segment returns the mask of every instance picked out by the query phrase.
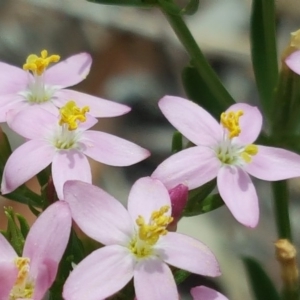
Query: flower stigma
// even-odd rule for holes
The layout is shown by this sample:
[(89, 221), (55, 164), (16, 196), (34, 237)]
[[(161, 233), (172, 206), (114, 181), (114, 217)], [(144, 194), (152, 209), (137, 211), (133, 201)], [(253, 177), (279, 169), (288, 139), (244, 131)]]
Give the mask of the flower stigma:
[(138, 233), (136, 237), (130, 242), (129, 248), (134, 255), (139, 258), (144, 258), (151, 255), (153, 251), (152, 247), (156, 244), (160, 237), (167, 234), (168, 232), (166, 229), (169, 224), (173, 221), (173, 217), (165, 215), (169, 210), (170, 206), (166, 205), (161, 207), (160, 210), (152, 212), (150, 219), (148, 223), (146, 223), (144, 217), (140, 216), (136, 219), (136, 223), (138, 227)]
[(235, 112), (231, 111), (227, 113), (223, 112), (221, 115), (221, 123), (223, 126), (223, 127), (227, 129), (229, 133), (229, 138), (231, 139), (238, 136), (241, 132), (241, 129), (239, 123), (239, 118), (245, 113), (241, 110)]
[(21, 257), (17, 257), (14, 261), (15, 264), (18, 270), (18, 273), (16, 281), (9, 295), (9, 300), (24, 299), (32, 299), (33, 297), (34, 289), (34, 285), (32, 281), (29, 277), (30, 264), (30, 260), (29, 258)]
[(48, 51), (46, 50), (42, 50), (41, 53), (41, 57), (40, 57), (35, 54), (31, 54), (27, 57), (26, 62), (23, 66), (23, 70), (27, 70), (32, 72), (32, 73), (36, 75), (41, 76), (50, 63), (55, 63), (59, 61), (60, 60), (60, 56), (58, 55), (54, 55), (48, 56)]

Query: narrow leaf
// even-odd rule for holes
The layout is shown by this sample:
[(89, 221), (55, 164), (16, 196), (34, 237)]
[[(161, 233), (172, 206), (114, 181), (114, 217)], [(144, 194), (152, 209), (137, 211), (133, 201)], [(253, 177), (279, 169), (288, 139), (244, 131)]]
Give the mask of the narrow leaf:
[(88, 0), (86, 1), (90, 2), (107, 5), (129, 6), (137, 7), (148, 8), (155, 6), (155, 5), (157, 1), (155, 0)]

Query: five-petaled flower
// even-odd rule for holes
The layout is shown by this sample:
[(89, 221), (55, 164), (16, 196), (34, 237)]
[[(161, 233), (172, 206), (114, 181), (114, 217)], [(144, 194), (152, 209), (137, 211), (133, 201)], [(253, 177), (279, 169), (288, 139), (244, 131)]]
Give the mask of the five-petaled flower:
[(198, 286), (191, 289), (191, 294), (193, 298), (193, 300), (227, 300), (229, 299), (220, 293), (210, 288), (203, 286)]
[(258, 224), (259, 214), (258, 201), (256, 191), (251, 179), (248, 174), (263, 180), (273, 181), (286, 179), (300, 176), (300, 156), (292, 152), (283, 149), (252, 144), (260, 133), (262, 126), (262, 116), (257, 108), (243, 103), (235, 104), (228, 108), (226, 112), (222, 113), (220, 124), (201, 107), (190, 101), (179, 97), (165, 96), (159, 103), (159, 107), (169, 122), (187, 138), (196, 145), (173, 155), (160, 164), (151, 176), (161, 180), (169, 190), (181, 183), (186, 184), (190, 189), (194, 189), (217, 177), (217, 184), (219, 192), (230, 211), (239, 222), (250, 227), (254, 227)]
[(52, 55), (48, 56), (48, 52), (43, 50), (40, 57), (34, 54), (29, 55), (22, 69), (2, 62), (0, 62), (0, 78), (1, 82), (0, 89), (0, 122), (6, 122), (6, 113), (11, 109), (15, 109), (20, 110), (24, 108), (38, 105), (51, 112), (55, 112), (69, 101), (69, 99), (74, 99), (78, 105), (82, 106), (86, 105), (90, 107), (90, 113), (95, 117), (112, 117), (122, 115), (130, 111), (129, 107), (124, 105), (75, 91), (66, 89), (65, 88), (76, 84), (84, 80), (89, 73), (92, 61), (91, 56), (87, 53), (81, 53), (73, 56), (48, 68), (49, 64), (58, 62), (60, 59), (60, 55)]
[(59, 263), (66, 248), (69, 238), (71, 227), (71, 215), (68, 205), (63, 201), (59, 201), (47, 208), (39, 217), (33, 225), (29, 232), (25, 242), (22, 257), (18, 256), (15, 251), (1, 233), (0, 236), (0, 299), (18, 300), (23, 299), (41, 300), (51, 286), (55, 279)]
[(177, 233), (167, 231), (166, 227), (172, 222), (170, 197), (167, 190), (160, 181), (146, 177), (138, 180), (133, 186), (129, 195), (128, 206), (128, 212), (121, 203), (102, 190), (89, 184), (77, 181), (67, 181), (64, 187), (64, 199), (69, 203), (72, 216), (79, 227), (89, 236), (105, 246), (95, 251), (78, 264), (72, 272), (64, 285), (63, 296), (65, 300), (104, 299), (119, 291), (133, 278), (135, 291), (137, 299), (144, 300), (178, 299), (178, 294), (175, 282), (171, 271), (167, 264), (186, 270), (190, 272), (207, 276), (216, 276), (220, 274), (218, 264), (212, 252), (202, 243), (190, 237)]
[(37, 106), (19, 111), (16, 115), (15, 110), (9, 111), (7, 121), (9, 126), (15, 131), (28, 140), (11, 154), (4, 168), (1, 190), (2, 194), (9, 193), (31, 178), (52, 163), (52, 173), (53, 181), (59, 200), (63, 197), (62, 191), (63, 185), (67, 180), (76, 179), (91, 183), (91, 171), (86, 155), (95, 160), (113, 166), (126, 166), (134, 164), (144, 159), (149, 156), (149, 152), (133, 143), (109, 134), (99, 131), (87, 130), (97, 123), (97, 119), (87, 114), (89, 107), (78, 108), (74, 101), (70, 101), (65, 106), (60, 109), (60, 116), (51, 113)]

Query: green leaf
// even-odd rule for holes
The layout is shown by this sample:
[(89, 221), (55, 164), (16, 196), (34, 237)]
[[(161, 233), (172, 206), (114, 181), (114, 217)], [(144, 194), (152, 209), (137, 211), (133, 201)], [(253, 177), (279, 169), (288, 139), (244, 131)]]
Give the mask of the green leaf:
[(183, 212), (183, 216), (195, 216), (201, 214), (206, 213), (219, 207), (223, 205), (223, 202), (218, 194), (216, 195), (208, 196), (216, 186), (216, 180), (212, 180), (212, 181), (207, 183), (200, 187), (194, 190), (190, 191), (188, 201), (185, 208)]
[(247, 271), (251, 287), (256, 300), (264, 300), (268, 299), (273, 300), (279, 300), (281, 299), (272, 282), (261, 266), (257, 261), (252, 258), (248, 257), (244, 257), (243, 260), (245, 266)]
[(192, 66), (188, 66), (183, 69), (182, 74), (182, 80), (185, 91), (189, 99), (193, 101), (198, 104), (209, 112), (219, 121), (221, 113), (225, 111), (229, 107), (224, 103), (220, 104), (220, 103), (216, 97), (213, 90), (209, 87), (199, 74), (198, 70)]
[(173, 135), (172, 142), (172, 153), (176, 153), (182, 150), (183, 149), (182, 140), (182, 134), (180, 132), (176, 131)]
[(144, 8), (150, 8), (156, 5), (157, 1), (155, 0), (88, 0), (86, 1), (95, 3), (99, 4), (110, 5), (127, 6), (130, 6)]
[(17, 213), (15, 214), (19, 222), (20, 228), (20, 230), (24, 238), (25, 240), (30, 229), (30, 227), (27, 221), (24, 217), (24, 216), (21, 215)]
[(176, 284), (178, 285), (180, 284), (188, 278), (191, 274), (190, 272), (184, 270), (178, 269), (173, 273)]
[(271, 120), (272, 116), (272, 109), (274, 96), (274, 92), (278, 79), (277, 49), (276, 48), (275, 15), (276, 17), (274, 0), (253, 0), (252, 3), (251, 28), (251, 50), (252, 60), (256, 82), (261, 101), (262, 107), (268, 120)]

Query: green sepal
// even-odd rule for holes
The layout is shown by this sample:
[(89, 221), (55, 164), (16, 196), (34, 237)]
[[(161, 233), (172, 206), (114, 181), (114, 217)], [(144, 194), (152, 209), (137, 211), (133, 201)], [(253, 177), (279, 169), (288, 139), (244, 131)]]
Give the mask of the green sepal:
[(178, 269), (176, 269), (173, 273), (174, 278), (177, 286), (178, 285), (180, 284), (188, 278), (191, 274), (190, 272), (184, 270)]
[(12, 152), (10, 144), (6, 134), (0, 129), (0, 173), (2, 178), (2, 176), (4, 167), (8, 159)]
[[(197, 69), (191, 65), (189, 65), (183, 69), (182, 74), (182, 80), (185, 91), (189, 99), (198, 104), (206, 110), (216, 118), (219, 121), (221, 113), (228, 109), (228, 105), (223, 102), (222, 103), (216, 98), (214, 93), (207, 85), (200, 75)], [(234, 102), (230, 103), (234, 105)]]
[(51, 169), (50, 164), (49, 166), (37, 174), (37, 178), (39, 183), (42, 189), (46, 184), (47, 184), (51, 175)]
[(30, 204), (28, 204), (28, 207), (33, 214), (37, 217), (41, 214), (41, 211), (37, 210), (35, 207)]
[(255, 300), (267, 300), (265, 299), (279, 300), (281, 299), (271, 280), (262, 267), (257, 261), (250, 257), (245, 257), (241, 260), (243, 260), (249, 279), (250, 286), (252, 287), (253, 295), (254, 293)]
[(270, 121), (272, 117), (272, 111), (274, 95), (274, 91), (278, 80), (278, 71), (277, 54), (276, 43), (275, 20), (276, 13), (274, 0), (253, 0), (252, 3), (251, 26), (251, 39), (251, 50), (252, 62), (257, 86), (263, 110), (268, 120)]
[(157, 5), (157, 0), (88, 0), (86, 1), (91, 2), (99, 4), (108, 5), (127, 6), (137, 7), (144, 8), (150, 8), (156, 5)]
[(190, 0), (188, 4), (181, 10), (181, 14), (184, 15), (192, 15), (197, 12), (197, 11), (199, 7), (199, 0)]
[(182, 134), (180, 132), (176, 131), (173, 135), (172, 142), (172, 153), (176, 153), (182, 150), (183, 149), (182, 138)]
[[(206, 199), (215, 187), (216, 185), (216, 180), (213, 180), (205, 184), (200, 187), (189, 192), (189, 195), (187, 203), (183, 212), (183, 216), (194, 216), (208, 212), (209, 212), (209, 209), (213, 210), (214, 205), (212, 203), (216, 201), (214, 197), (207, 200)], [(210, 204), (208, 203), (213, 202)]]
[(6, 236), (8, 240), (18, 255), (21, 256), (23, 250), (25, 239), (25, 238), (22, 233), (16, 222), (16, 217), (12, 207), (4, 207), (4, 212), (6, 216), (8, 221), (6, 233)]
[(23, 216), (18, 213), (15, 214), (18, 220), (20, 228), (20, 230), (25, 240), (30, 229), (30, 227), (27, 221)]

